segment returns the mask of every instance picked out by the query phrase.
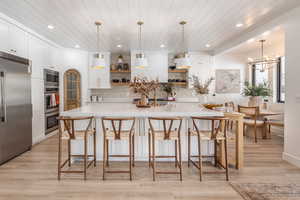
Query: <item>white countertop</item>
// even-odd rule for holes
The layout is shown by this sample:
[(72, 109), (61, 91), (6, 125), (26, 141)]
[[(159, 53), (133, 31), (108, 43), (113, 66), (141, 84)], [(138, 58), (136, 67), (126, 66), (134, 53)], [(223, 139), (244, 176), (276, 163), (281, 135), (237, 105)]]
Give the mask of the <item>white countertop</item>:
[(223, 116), (223, 112), (218, 112), (206, 109), (198, 103), (181, 103), (175, 102), (177, 103), (170, 103), (167, 105), (155, 107), (147, 108), (137, 108), (135, 104), (129, 103), (90, 103), (77, 109), (66, 111), (61, 113), (61, 116), (68, 116), (72, 117), (87, 116), (104, 117), (102, 116), (111, 117), (141, 117), (139, 118), (148, 117), (172, 117), (176, 116), (180, 117), (203, 116)]

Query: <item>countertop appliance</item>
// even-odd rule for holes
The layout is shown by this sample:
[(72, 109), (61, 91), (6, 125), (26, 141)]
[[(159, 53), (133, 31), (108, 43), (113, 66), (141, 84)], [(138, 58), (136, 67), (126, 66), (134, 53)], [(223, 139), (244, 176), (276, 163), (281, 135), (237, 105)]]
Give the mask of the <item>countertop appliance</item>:
[(32, 114), (31, 91), (31, 71), (29, 60), (2, 52), (0, 52), (0, 164), (1, 164), (30, 149), (32, 145)]
[(45, 117), (45, 133), (46, 135), (55, 130), (58, 129), (58, 122), (57, 118), (59, 115), (59, 106), (60, 102), (59, 93), (59, 72), (53, 70), (45, 69), (44, 70), (44, 87)]

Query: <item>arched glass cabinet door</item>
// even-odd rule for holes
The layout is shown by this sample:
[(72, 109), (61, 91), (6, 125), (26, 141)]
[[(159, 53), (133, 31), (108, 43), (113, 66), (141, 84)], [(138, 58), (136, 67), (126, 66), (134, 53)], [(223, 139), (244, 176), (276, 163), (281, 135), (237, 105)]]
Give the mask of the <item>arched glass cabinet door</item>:
[(67, 70), (64, 75), (64, 109), (65, 111), (77, 108), (81, 106), (81, 78), (80, 74), (77, 70), (73, 69), (69, 69), (71, 70)]

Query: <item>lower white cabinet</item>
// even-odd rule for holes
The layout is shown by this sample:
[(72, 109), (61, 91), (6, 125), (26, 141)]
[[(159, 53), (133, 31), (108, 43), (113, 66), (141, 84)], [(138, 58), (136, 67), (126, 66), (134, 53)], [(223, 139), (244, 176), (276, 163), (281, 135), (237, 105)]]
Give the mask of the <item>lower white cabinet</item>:
[(92, 66), (93, 61), (93, 57), (95, 53), (90, 53), (89, 58), (89, 75), (88, 77), (89, 83), (88, 87), (91, 89), (102, 89), (111, 88), (110, 77), (110, 53), (108, 52), (104, 52), (106, 53), (101, 53), (105, 55), (104, 56), (106, 65), (105, 68), (101, 69), (93, 69)]

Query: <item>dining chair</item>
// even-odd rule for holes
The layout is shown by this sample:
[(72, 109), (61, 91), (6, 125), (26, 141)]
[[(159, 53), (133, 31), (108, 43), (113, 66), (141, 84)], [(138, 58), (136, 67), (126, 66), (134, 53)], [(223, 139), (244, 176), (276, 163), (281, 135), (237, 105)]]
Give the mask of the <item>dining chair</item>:
[[(133, 176), (132, 168), (134, 165), (135, 156), (134, 144), (134, 134), (135, 118), (131, 117), (123, 118), (102, 117), (103, 139), (103, 180), (105, 180), (106, 176), (105, 177), (106, 173), (129, 173), (130, 179), (131, 181)], [(109, 167), (109, 159), (110, 157), (114, 157), (129, 158), (129, 171), (123, 171), (119, 170), (119, 171), (106, 170), (107, 167)], [(122, 154), (109, 155), (109, 143), (113, 141), (127, 141), (128, 143), (128, 155)], [(129, 125), (129, 129), (125, 130), (125, 126), (123, 125)]]
[[(199, 171), (200, 179), (202, 182), (202, 163), (203, 157), (208, 158), (214, 158), (214, 163), (215, 167), (219, 166), (225, 169), (226, 181), (230, 180), (229, 179), (228, 162), (228, 157), (227, 136), (227, 132), (228, 118), (222, 117), (192, 117), (193, 127), (188, 129), (188, 168), (191, 162)], [(214, 141), (214, 155), (207, 155), (203, 156), (201, 150), (201, 141)], [(218, 158), (217, 145), (222, 142), (224, 143), (225, 166), (219, 162)], [(197, 137), (197, 141), (198, 153), (197, 155), (191, 155), (191, 137), (193, 136)], [(201, 123), (206, 122), (210, 122), (211, 126), (210, 130), (205, 130), (201, 129)], [(194, 161), (192, 158), (198, 159), (198, 161)], [(217, 173), (219, 172), (214, 172)]]
[[(255, 143), (257, 143), (257, 128), (265, 128), (265, 121), (260, 119), (259, 120), (259, 115), (260, 111), (258, 106), (253, 107), (245, 106), (238, 105), (238, 112), (241, 113), (245, 114), (243, 131), (245, 136), (245, 130), (246, 126), (249, 126), (254, 128), (254, 133)], [(265, 131), (264, 129), (263, 131)]]
[[(149, 136), (148, 140), (149, 150), (149, 167), (152, 167), (153, 171), (153, 181), (157, 180), (156, 179), (156, 175), (159, 174), (179, 174), (180, 176), (180, 181), (182, 181), (182, 166), (181, 143), (181, 138), (180, 134), (182, 123), (182, 118), (178, 117), (168, 117), (162, 118), (150, 117), (148, 119), (150, 127), (148, 135)], [(156, 158), (174, 158), (175, 160), (175, 168), (179, 168), (179, 172), (178, 170), (174, 171), (156, 171)], [(156, 141), (174, 141), (174, 155), (156, 155)], [(160, 129), (154, 126), (154, 124), (161, 124), (162, 122), (163, 128), (164, 129)]]
[(278, 119), (266, 118), (265, 121), (266, 125), (268, 128), (268, 134), (270, 139), (271, 137), (271, 128), (272, 126), (279, 127), (284, 127), (284, 123), (283, 121)]
[[(88, 179), (87, 178), (87, 170), (93, 163), (96, 168), (96, 136), (95, 121), (94, 117), (58, 117), (59, 123), (59, 132), (58, 137), (59, 143), (58, 148), (58, 180), (61, 180), (61, 173), (84, 173), (84, 180)], [(68, 163), (68, 166), (71, 167), (71, 157), (79, 157), (83, 158), (83, 170), (63, 170), (64, 166)], [(83, 140), (83, 147), (84, 151), (83, 155), (71, 155), (71, 140)], [(67, 150), (68, 148), (68, 156), (66, 160), (62, 163), (62, 141), (67, 140), (68, 145)], [(87, 148), (88, 148), (87, 144), (90, 137), (94, 138), (93, 139), (93, 155), (89, 155)], [(77, 123), (82, 124), (83, 121), (89, 123), (84, 130), (78, 130), (75, 128)], [(88, 164), (88, 158), (92, 157), (93, 158)]]

